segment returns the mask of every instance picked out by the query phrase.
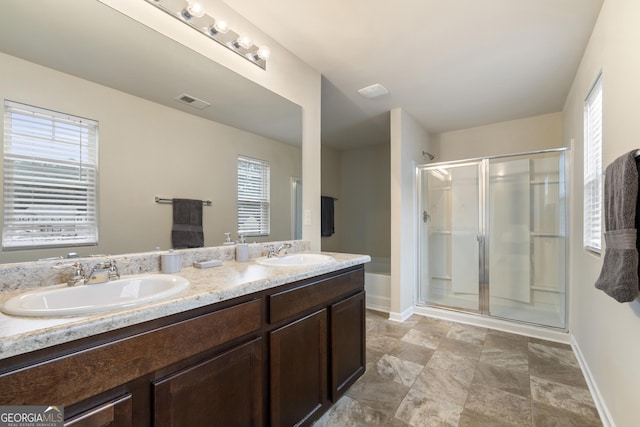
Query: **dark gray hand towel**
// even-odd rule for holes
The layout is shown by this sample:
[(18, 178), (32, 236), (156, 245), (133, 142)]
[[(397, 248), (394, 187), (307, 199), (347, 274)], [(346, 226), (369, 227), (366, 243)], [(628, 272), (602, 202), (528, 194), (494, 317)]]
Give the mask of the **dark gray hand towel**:
[(606, 249), (602, 270), (595, 286), (619, 302), (632, 302), (638, 297), (639, 290), (637, 236), (636, 221), (636, 213), (638, 206), (639, 175), (635, 157), (636, 149), (618, 158), (607, 167), (605, 175), (604, 202), (605, 235)]
[(334, 198), (332, 197), (321, 196), (321, 237), (327, 237), (333, 235), (335, 231), (334, 224)]
[(173, 199), (173, 215), (172, 238), (172, 244), (173, 248), (195, 248), (204, 246), (204, 239), (202, 223), (203, 204), (202, 200), (183, 199)]

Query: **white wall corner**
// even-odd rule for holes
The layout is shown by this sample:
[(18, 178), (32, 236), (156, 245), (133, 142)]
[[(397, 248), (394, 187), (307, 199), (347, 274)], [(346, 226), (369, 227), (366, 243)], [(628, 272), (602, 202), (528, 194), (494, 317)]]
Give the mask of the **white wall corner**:
[(389, 320), (401, 323), (408, 319), (410, 317), (414, 314), (414, 307), (412, 306), (401, 312), (393, 312), (393, 311), (389, 313)]
[(416, 272), (417, 268), (416, 227), (415, 165), (423, 159), (422, 153), (429, 144), (429, 135), (419, 122), (401, 109), (397, 108), (390, 111), (391, 166), (391, 298), (391, 313), (405, 313), (410, 307), (414, 307), (417, 276)]

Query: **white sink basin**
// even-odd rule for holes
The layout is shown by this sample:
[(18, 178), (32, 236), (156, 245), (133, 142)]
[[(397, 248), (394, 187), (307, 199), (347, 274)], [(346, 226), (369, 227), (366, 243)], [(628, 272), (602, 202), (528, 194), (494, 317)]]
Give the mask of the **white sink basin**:
[(258, 258), (256, 261), (258, 264), (270, 266), (291, 267), (302, 266), (306, 267), (313, 266), (317, 266), (331, 263), (336, 261), (333, 257), (327, 255), (319, 254), (297, 253), (299, 254), (291, 254), (280, 257), (269, 258), (267, 257)]
[(189, 281), (179, 276), (167, 275), (147, 275), (116, 280), (99, 284), (83, 285), (72, 287), (65, 286), (52, 289), (31, 291), (11, 298), (3, 305), (2, 310), (5, 314), (23, 316), (60, 316), (88, 314), (133, 307), (176, 295), (186, 290), (190, 285)]

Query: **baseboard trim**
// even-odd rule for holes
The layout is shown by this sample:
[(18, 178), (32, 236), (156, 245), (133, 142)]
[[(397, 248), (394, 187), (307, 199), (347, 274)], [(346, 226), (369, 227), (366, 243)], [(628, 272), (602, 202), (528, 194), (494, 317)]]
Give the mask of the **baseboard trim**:
[(393, 312), (389, 311), (389, 320), (401, 323), (408, 319), (410, 317), (414, 314), (414, 307), (413, 306), (408, 308), (401, 313)]
[(390, 311), (389, 307), (372, 303), (367, 301), (365, 304), (366, 308), (366, 309), (384, 313), (388, 314)]
[(594, 378), (582, 353), (578, 343), (572, 334), (570, 341), (571, 346), (584, 376), (593, 399), (597, 410), (604, 427), (615, 427), (615, 424), (611, 415)]
[(366, 297), (366, 307), (376, 311), (390, 312), (391, 303), (390, 298), (381, 296), (373, 295), (367, 292)]
[(513, 322), (477, 315), (450, 310), (441, 309), (433, 307), (428, 307), (416, 306), (414, 312), (415, 314), (477, 326), (493, 329), (516, 334), (567, 344), (570, 344), (570, 336), (567, 332), (531, 325)]

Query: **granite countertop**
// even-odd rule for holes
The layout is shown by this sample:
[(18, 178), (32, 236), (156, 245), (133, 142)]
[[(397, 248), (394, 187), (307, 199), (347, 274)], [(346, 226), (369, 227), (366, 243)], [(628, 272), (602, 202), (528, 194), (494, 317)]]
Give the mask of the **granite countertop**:
[[(222, 266), (206, 269), (187, 267), (175, 274), (190, 280), (191, 286), (187, 291), (174, 297), (130, 309), (99, 313), (91, 315), (59, 317), (15, 317), (0, 313), (0, 360), (14, 356), (71, 341), (197, 308), (312, 277), (369, 262), (371, 257), (362, 255), (322, 252), (335, 258), (337, 262), (315, 267), (277, 267), (260, 265), (253, 260), (243, 263), (232, 261), (225, 261)], [(0, 296), (1, 303), (22, 292), (2, 292)]]

